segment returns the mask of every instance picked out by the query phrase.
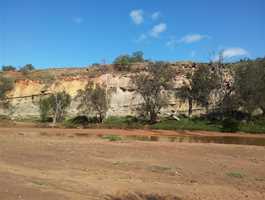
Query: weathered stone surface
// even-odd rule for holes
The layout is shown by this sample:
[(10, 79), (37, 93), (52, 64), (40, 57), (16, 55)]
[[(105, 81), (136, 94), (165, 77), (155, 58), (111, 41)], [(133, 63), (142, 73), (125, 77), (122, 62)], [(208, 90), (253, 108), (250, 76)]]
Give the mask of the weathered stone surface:
[[(123, 116), (136, 114), (136, 109), (141, 101), (141, 97), (137, 94), (135, 92), (130, 80), (131, 73), (122, 73), (108, 72), (92, 78), (81, 76), (71, 76), (57, 79), (48, 85), (40, 81), (26, 80), (17, 80), (14, 89), (7, 95), (15, 99), (11, 99), (12, 110), (0, 110), (1, 114), (7, 114), (14, 118), (26, 118), (37, 117), (39, 116), (38, 107), (38, 102), (41, 97), (41, 94), (52, 93), (65, 90), (74, 99), (71, 104), (70, 108), (68, 110), (68, 115), (73, 116), (81, 113), (77, 110), (78, 100), (74, 100), (78, 90), (79, 90), (84, 88), (88, 81), (93, 81), (93, 82), (106, 85), (107, 91), (113, 91), (108, 93), (109, 100), (109, 109), (107, 113), (108, 116)], [(162, 114), (174, 112), (183, 112), (187, 111), (187, 105), (179, 102), (172, 93), (168, 107), (162, 110)], [(175, 83), (175, 89), (181, 86), (186, 80), (183, 74), (176, 74)], [(187, 68), (188, 64), (185, 64), (184, 67)], [(15, 98), (16, 97), (24, 97), (22, 98)]]

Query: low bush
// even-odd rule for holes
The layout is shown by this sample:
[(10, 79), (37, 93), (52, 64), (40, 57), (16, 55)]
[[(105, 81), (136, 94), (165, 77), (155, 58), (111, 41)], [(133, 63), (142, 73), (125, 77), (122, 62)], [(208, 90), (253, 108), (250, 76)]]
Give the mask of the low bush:
[(117, 135), (105, 135), (100, 138), (106, 139), (110, 141), (119, 141), (123, 139), (119, 136)]
[(176, 196), (167, 195), (153, 194), (134, 193), (128, 193), (130, 194), (125, 194), (109, 195), (105, 196), (104, 200), (180, 200), (182, 199)]
[(222, 121), (222, 126), (221, 131), (224, 132), (237, 132), (239, 129), (239, 123), (236, 119), (232, 118), (227, 118)]
[(79, 127), (86, 128), (110, 128), (133, 129), (141, 129), (145, 128), (167, 130), (196, 130), (207, 131), (230, 132), (239, 132), (256, 133), (265, 133), (265, 124), (263, 118), (258, 118), (254, 120), (250, 121), (240, 121), (233, 118), (227, 118), (223, 121), (215, 120), (211, 121), (206, 118), (202, 117), (186, 118), (188, 117), (181, 117), (179, 121), (171, 119), (164, 119), (154, 124), (149, 124), (145, 121), (132, 116), (121, 117), (117, 117), (113, 116), (106, 118), (102, 123), (98, 123), (98, 119), (93, 117), (91, 118), (84, 116), (78, 116), (64, 121), (63, 126), (69, 128), (75, 128)]
[(153, 125), (151, 125), (151, 128), (155, 129), (174, 130), (196, 130), (215, 131), (219, 131), (220, 129), (220, 125), (218, 124), (214, 124), (209, 121), (201, 119), (196, 118), (192, 119), (186, 118), (181, 118), (179, 121), (175, 120), (167, 120), (159, 122)]
[(103, 121), (103, 125), (106, 127), (111, 128), (141, 128), (145, 125), (144, 124), (143, 122), (138, 120), (137, 118), (132, 116), (118, 117), (114, 116), (110, 116)]
[(216, 112), (211, 112), (206, 115), (203, 115), (199, 118), (205, 118), (209, 120), (210, 121), (221, 121), (225, 118), (232, 118), (239, 121), (250, 119), (252, 117), (247, 113), (239, 111), (233, 111), (224, 113), (215, 111)]
[(265, 133), (265, 122), (257, 121), (251, 121), (253, 122), (240, 123), (239, 127), (239, 131), (245, 132), (248, 133)]
[(62, 122), (62, 126), (65, 128), (76, 128), (79, 126), (75, 124), (74, 124), (71, 119), (67, 119), (69, 120), (66, 120)]
[(226, 174), (228, 175), (226, 176), (229, 176), (235, 178), (240, 178), (240, 179), (244, 177), (240, 172), (230, 172)]

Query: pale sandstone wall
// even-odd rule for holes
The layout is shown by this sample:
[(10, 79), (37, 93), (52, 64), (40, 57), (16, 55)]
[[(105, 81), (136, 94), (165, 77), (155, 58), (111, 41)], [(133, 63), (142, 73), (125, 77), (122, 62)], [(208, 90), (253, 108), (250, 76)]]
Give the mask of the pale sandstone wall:
[[(9, 115), (14, 118), (26, 118), (37, 117), (39, 116), (38, 107), (37, 103), (40, 97), (31, 97), (31, 95), (38, 95), (44, 92), (51, 93), (65, 90), (66, 92), (70, 94), (73, 99), (76, 95), (77, 91), (84, 88), (88, 81), (93, 81), (97, 83), (103, 84), (103, 83), (107, 86), (107, 90), (112, 92), (109, 96), (110, 100), (109, 105), (109, 109), (107, 113), (108, 116), (118, 116), (135, 115), (137, 107), (141, 101), (140, 96), (135, 93), (130, 82), (130, 74), (123, 75), (119, 74), (107, 73), (95, 78), (87, 79), (89, 78), (80, 78), (76, 77), (68, 78), (61, 79), (56, 81), (50, 85), (45, 85), (39, 81), (23, 80), (17, 81), (13, 90), (9, 93), (9, 97), (13, 97), (30, 96), (25, 98), (14, 99), (11, 101), (12, 109), (8, 111), (6, 110), (0, 110), (0, 113)], [(172, 111), (185, 112), (187, 111), (187, 104), (180, 103), (172, 94), (170, 99), (168, 108), (163, 109), (161, 113), (168, 113)], [(68, 110), (68, 116), (74, 116), (81, 113), (77, 109), (78, 101), (74, 100)], [(175, 85), (175, 89), (181, 86), (186, 79), (182, 75), (176, 76)]]

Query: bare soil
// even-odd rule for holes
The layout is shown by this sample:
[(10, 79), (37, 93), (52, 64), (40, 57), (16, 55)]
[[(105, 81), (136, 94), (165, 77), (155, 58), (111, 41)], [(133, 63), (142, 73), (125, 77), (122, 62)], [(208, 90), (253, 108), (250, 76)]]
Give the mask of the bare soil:
[[(199, 132), (184, 132), (137, 130), (100, 129), (60, 129), (16, 127), (12, 128), (0, 128), (0, 199), (7, 200), (74, 200), (103, 199), (106, 194), (112, 195), (118, 193), (157, 193), (163, 195), (173, 195), (185, 200), (232, 200), (241, 199), (261, 200), (265, 199), (265, 148), (257, 146), (237, 145), (159, 142), (129, 141), (123, 141), (111, 142), (95, 136), (100, 134), (131, 135), (173, 135), (182, 134), (217, 135), (221, 133)], [(265, 137), (264, 135), (253, 135), (243, 134), (249, 137)], [(242, 133), (235, 136), (241, 137)]]

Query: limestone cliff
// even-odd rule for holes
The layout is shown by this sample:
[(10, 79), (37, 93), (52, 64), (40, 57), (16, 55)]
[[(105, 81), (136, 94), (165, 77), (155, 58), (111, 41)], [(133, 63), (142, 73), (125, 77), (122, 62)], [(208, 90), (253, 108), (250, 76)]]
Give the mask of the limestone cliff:
[[(0, 113), (7, 114), (14, 118), (26, 118), (37, 117), (39, 116), (38, 105), (39, 98), (43, 98), (43, 96), (56, 92), (65, 90), (74, 99), (77, 93), (77, 91), (84, 88), (88, 81), (92, 81), (98, 83), (106, 85), (106, 89), (112, 91), (108, 97), (110, 99), (109, 104), (109, 108), (107, 114), (109, 116), (119, 116), (134, 115), (137, 107), (141, 100), (140, 96), (136, 94), (131, 84), (130, 77), (134, 72), (119, 72), (111, 70), (111, 66), (107, 66), (107, 70), (103, 70), (100, 67), (66, 69), (37, 70), (31, 73), (26, 75), (26, 77), (18, 73), (10, 75), (16, 78), (14, 89), (8, 93), (10, 100), (12, 109), (6, 110), (1, 110)], [(181, 86), (185, 80), (185, 71), (193, 70), (194, 66), (192, 63), (180, 63), (171, 65), (177, 69), (175, 80), (175, 89)], [(173, 111), (183, 112), (187, 111), (187, 105), (179, 102), (172, 94), (171, 96), (169, 106), (162, 111), (165, 112), (169, 112)], [(68, 115), (71, 116), (77, 115), (80, 111), (77, 110), (78, 100), (73, 100), (69, 109), (68, 110)], [(50, 79), (46, 77), (55, 77)], [(138, 67), (139, 70), (143, 66)]]

